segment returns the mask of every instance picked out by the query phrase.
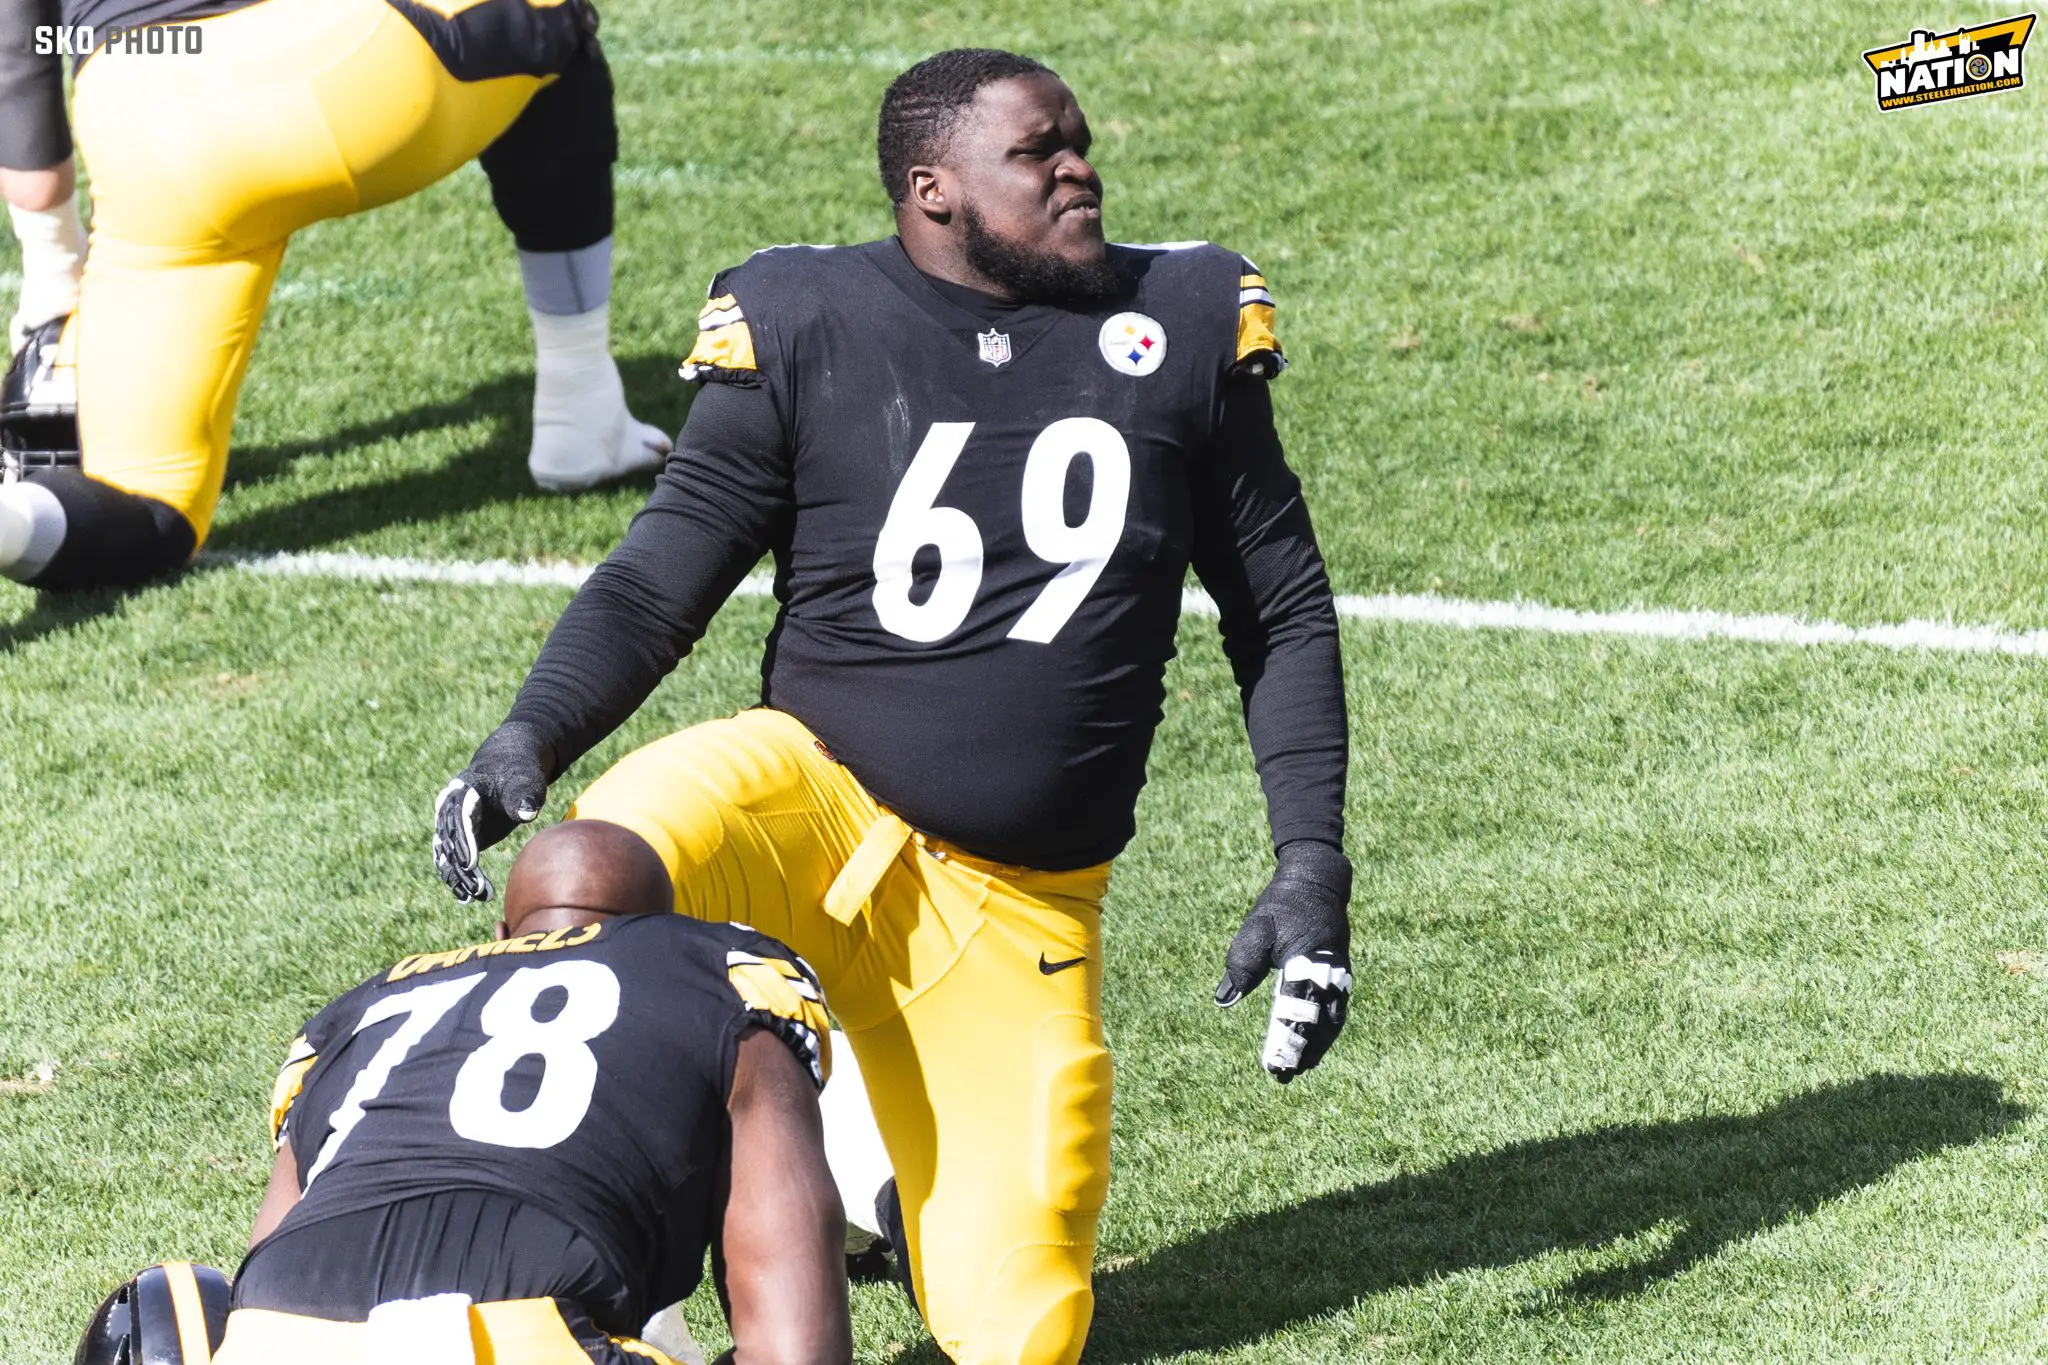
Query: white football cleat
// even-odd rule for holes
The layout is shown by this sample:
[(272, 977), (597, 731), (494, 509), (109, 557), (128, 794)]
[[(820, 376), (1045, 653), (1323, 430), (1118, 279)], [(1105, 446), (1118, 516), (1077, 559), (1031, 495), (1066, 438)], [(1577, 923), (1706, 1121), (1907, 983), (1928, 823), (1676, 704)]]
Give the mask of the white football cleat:
[(573, 317), (533, 313), (537, 353), (532, 442), (528, 460), (529, 473), (540, 488), (553, 492), (578, 491), (615, 479), (660, 468), (672, 447), (669, 438), (657, 428), (635, 419), (627, 408), (621, 377), (608, 349), (608, 309), (603, 307)]

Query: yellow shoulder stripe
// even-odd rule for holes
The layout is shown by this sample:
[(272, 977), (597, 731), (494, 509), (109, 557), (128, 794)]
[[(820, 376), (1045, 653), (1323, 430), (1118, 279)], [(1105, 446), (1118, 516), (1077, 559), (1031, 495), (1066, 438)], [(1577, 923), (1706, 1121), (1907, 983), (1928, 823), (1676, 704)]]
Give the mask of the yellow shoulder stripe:
[(1275, 358), (1277, 368), (1285, 365), (1284, 355), (1274, 329), (1275, 309), (1271, 302), (1252, 302), (1241, 305), (1238, 318), (1236, 362), (1244, 362), (1262, 354), (1268, 354)]
[(821, 1088), (830, 1075), (830, 1021), (820, 988), (804, 969), (785, 959), (759, 956), (735, 948), (727, 951), (728, 978), (735, 992), (747, 1008), (790, 1023), (807, 1052), (815, 1083)]
[(746, 322), (740, 321), (716, 329), (701, 331), (691, 352), (685, 358), (679, 370), (683, 378), (694, 381), (703, 370), (717, 370), (730, 372), (757, 372), (758, 368), (753, 341)]
[(692, 350), (683, 360), (679, 372), (685, 380), (695, 380), (706, 370), (734, 373), (758, 372), (758, 365), (750, 329), (735, 295), (728, 293), (709, 299), (700, 311), (698, 336)]
[(285, 1063), (274, 1084), (270, 1108), (270, 1130), (274, 1142), (281, 1140), (282, 1132), (287, 1116), (302, 1090), (307, 1073), (318, 1059), (304, 1036), (300, 1035), (293, 1041)]
[(1270, 378), (1286, 366), (1286, 361), (1275, 331), (1275, 302), (1264, 276), (1255, 270), (1248, 270), (1240, 275), (1238, 328), (1235, 363), (1245, 367), (1244, 371), (1258, 377)]
[(709, 329), (742, 320), (744, 315), (735, 296), (729, 293), (708, 300), (700, 310), (699, 319), (700, 329)]

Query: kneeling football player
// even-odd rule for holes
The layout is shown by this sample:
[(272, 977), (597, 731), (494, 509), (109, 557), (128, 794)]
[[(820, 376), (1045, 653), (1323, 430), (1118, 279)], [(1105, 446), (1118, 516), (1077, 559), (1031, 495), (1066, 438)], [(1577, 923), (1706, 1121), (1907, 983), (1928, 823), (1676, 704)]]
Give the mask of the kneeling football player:
[(612, 84), (586, 0), (61, 0), (61, 22), (99, 42), (77, 67), (72, 109), (76, 135), (92, 174), (93, 227), (70, 333), (60, 346), (54, 326), (23, 339), (27, 367), (10, 384), (44, 389), (32, 367), (75, 364), (75, 436), (66, 452), (12, 427), (48, 417), (48, 401), (0, 412), (0, 443), (28, 478), (0, 486), (0, 574), (40, 588), (128, 586), (184, 565), (206, 540), (221, 491), (236, 401), (288, 240), (294, 231), (410, 196), (476, 158), (490, 180), (493, 201), (515, 240), (537, 345), (530, 473), (543, 488), (568, 491), (661, 464), (670, 442), (630, 415), (608, 339), (616, 130)]
[(635, 830), (662, 855), (686, 914), (762, 926), (815, 963), (859, 1061), (897, 1194), (885, 1221), (937, 1344), (959, 1365), (1074, 1365), (1093, 1317), (1092, 1259), (1109, 1180), (1112, 1063), (1102, 1024), (1103, 905), (1114, 859), (1130, 840), (1191, 566), (1215, 600), (1268, 806), (1274, 873), (1227, 948), (1215, 1002), (1232, 1006), (1279, 970), (1259, 1060), (1282, 1083), (1319, 1064), (1348, 1017), (1350, 864), (1342, 849), (1347, 736), (1335, 606), (1299, 482), (1285, 461), (1268, 387), (1283, 365), (1267, 282), (1245, 258), (1213, 245), (1124, 246), (1107, 243), (1088, 123), (1071, 89), (1035, 60), (971, 48), (937, 54), (900, 75), (882, 99), (876, 150), (899, 233), (852, 247), (767, 249), (716, 278), (684, 373), (704, 384), (652, 499), (556, 623), (510, 712), (436, 805), (436, 867), (465, 900), (490, 894), (476, 852), (543, 808), (549, 784), (640, 706), (765, 552), (774, 555), (779, 614), (767, 641), (761, 707), (674, 733), (628, 755), (581, 792), (570, 814)]
[(824, 1008), (811, 970), (776, 942), (750, 930), (674, 916), (667, 870), (639, 836), (591, 822), (541, 832), (515, 862), (496, 942), (405, 958), (323, 1009), (294, 1044), (274, 1098), (277, 1159), (235, 1287), (219, 1365), (390, 1359), (616, 1363), (668, 1358), (633, 1336), (654, 1311), (691, 1293), (711, 1245), (740, 1364), (851, 1359), (841, 1206), (823, 1155), (817, 1097), (829, 1048)]

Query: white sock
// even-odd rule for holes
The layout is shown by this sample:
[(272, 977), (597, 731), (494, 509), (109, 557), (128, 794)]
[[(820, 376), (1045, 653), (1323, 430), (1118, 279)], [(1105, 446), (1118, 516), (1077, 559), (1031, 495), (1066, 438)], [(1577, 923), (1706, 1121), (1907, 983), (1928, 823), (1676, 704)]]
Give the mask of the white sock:
[(45, 569), (64, 541), (68, 523), (62, 505), (48, 488), (36, 483), (16, 482), (0, 486), (0, 574), (24, 583)]
[(622, 475), (659, 466), (669, 450), (670, 442), (661, 431), (635, 420), (627, 409), (622, 381), (609, 350), (608, 304), (567, 316), (529, 308), (536, 344), (536, 375), (529, 471), (543, 488), (564, 491), (582, 488)]
[(12, 228), (22, 247), (21, 286), (17, 311), (10, 325), (9, 352), (16, 350), (32, 328), (75, 310), (86, 247), (86, 238), (75, 193), (61, 205), (48, 211), (29, 211), (9, 205)]
[(621, 404), (624, 392), (609, 350), (609, 304), (603, 304), (579, 314), (551, 314), (529, 308), (536, 344), (536, 402), (579, 397), (595, 389), (616, 390)]

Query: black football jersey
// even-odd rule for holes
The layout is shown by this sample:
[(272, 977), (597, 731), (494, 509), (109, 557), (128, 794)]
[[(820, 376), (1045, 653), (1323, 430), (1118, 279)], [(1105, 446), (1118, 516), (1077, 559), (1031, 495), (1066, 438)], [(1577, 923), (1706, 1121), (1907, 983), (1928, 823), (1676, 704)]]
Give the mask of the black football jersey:
[(1265, 281), (1240, 255), (1212, 246), (1113, 248), (1132, 281), (1126, 291), (1087, 309), (1031, 304), (989, 323), (936, 291), (893, 239), (850, 248), (775, 248), (716, 278), (686, 377), (766, 387), (784, 427), (796, 507), (784, 541), (775, 546), (782, 611), (764, 668), (764, 702), (801, 718), (883, 803), (917, 826), (1004, 861), (1058, 869), (1107, 859), (1127, 843), (1170, 657), (1227, 375), (1271, 375), (1281, 363)]
[(1300, 837), (1340, 843), (1347, 741), (1334, 602), (1300, 488), (1280, 446), (1267, 381), (1282, 365), (1266, 283), (1239, 255), (1211, 246), (1113, 247), (1128, 287), (1096, 305), (1000, 307), (922, 276), (894, 239), (850, 248), (773, 248), (716, 277), (684, 375), (705, 383), (646, 507), (558, 620), (508, 715), (541, 741), (554, 778), (631, 713), (702, 635), (711, 617), (764, 552), (773, 552), (780, 611), (764, 652), (763, 702), (800, 718), (878, 799), (917, 828), (996, 861), (1058, 871), (1106, 861), (1129, 842), (1190, 565), (1215, 601), (1278, 845)]
[(816, 979), (785, 947), (745, 927), (706, 924), (676, 915), (651, 914), (405, 958), (335, 1001), (308, 1024), (280, 1075), (273, 1107), (273, 1129), (292, 1144), (303, 1196), (279, 1229), (291, 1230), (420, 1196), (466, 1189), (513, 1195), (554, 1215), (586, 1238), (620, 1282), (613, 1298), (641, 1316), (692, 1292), (716, 1226), (730, 1136), (726, 1109), (739, 1036), (751, 1026), (766, 1026), (785, 1040), (822, 1086), (828, 1025)]

